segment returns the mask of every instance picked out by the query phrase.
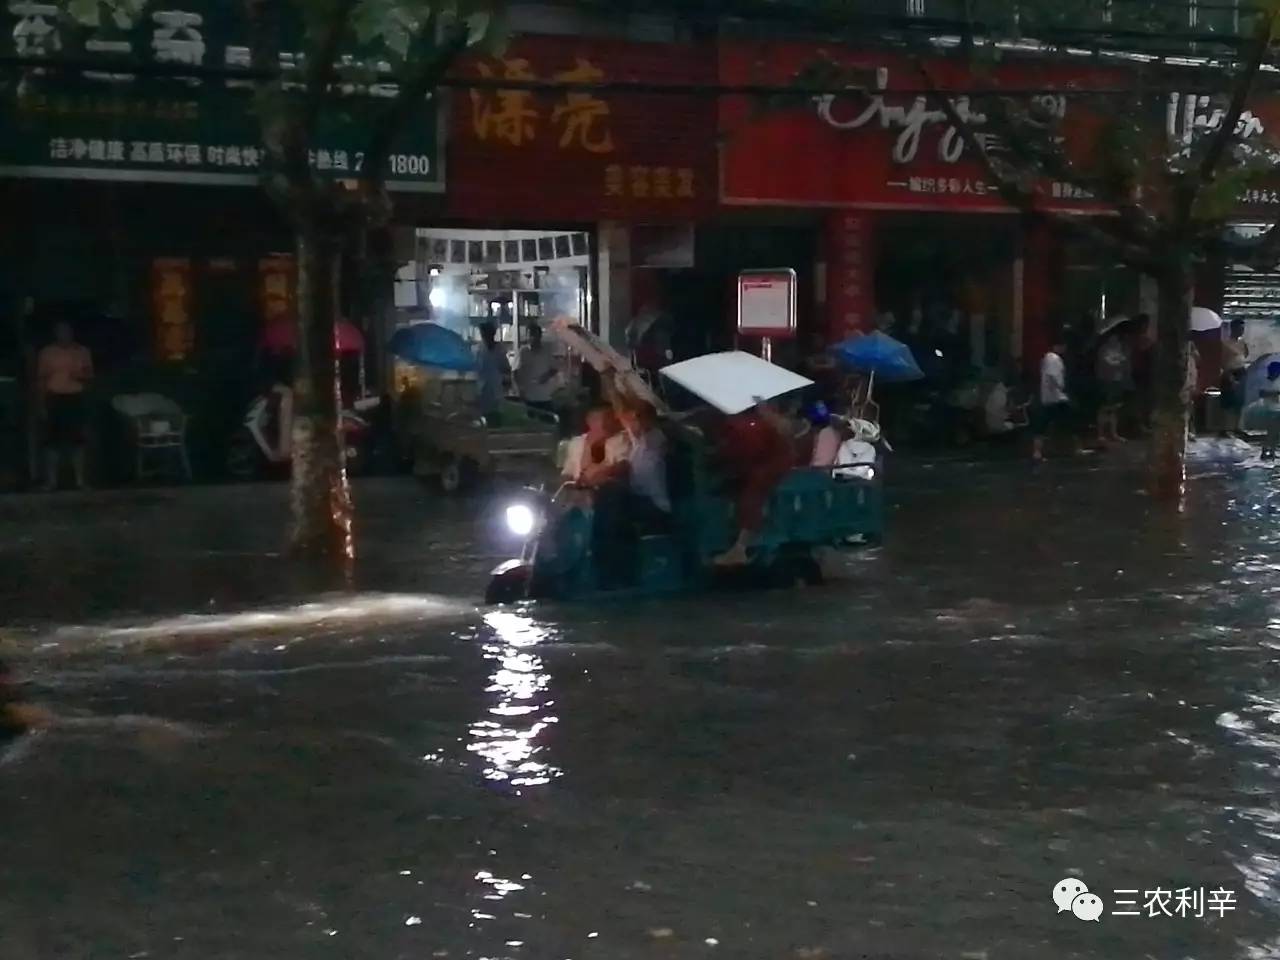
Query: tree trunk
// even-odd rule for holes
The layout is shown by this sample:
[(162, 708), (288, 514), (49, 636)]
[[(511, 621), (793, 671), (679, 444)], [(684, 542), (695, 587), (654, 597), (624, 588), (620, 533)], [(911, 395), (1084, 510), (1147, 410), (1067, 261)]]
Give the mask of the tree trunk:
[(1191, 396), (1187, 375), (1192, 276), (1190, 260), (1184, 253), (1170, 257), (1166, 266), (1156, 278), (1159, 298), (1152, 384), (1153, 417), (1149, 469), (1149, 491), (1155, 499), (1180, 505), (1184, 491), (1186, 442)]
[(314, 216), (306, 215), (296, 221), (299, 328), (292, 437), (291, 492), (292, 525), (290, 546), (296, 556), (347, 561), (354, 558), (351, 497), (345, 470), (343, 445), (339, 432), (339, 381), (335, 343), (339, 244)]

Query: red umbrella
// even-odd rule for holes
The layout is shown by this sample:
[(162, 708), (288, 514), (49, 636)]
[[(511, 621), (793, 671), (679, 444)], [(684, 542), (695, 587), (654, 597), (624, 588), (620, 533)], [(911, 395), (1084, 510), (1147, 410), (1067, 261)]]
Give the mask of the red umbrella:
[[(297, 336), (297, 324), (290, 321), (276, 321), (267, 326), (262, 337), (261, 346), (269, 353), (278, 354), (291, 353), (296, 350)], [(339, 320), (335, 326), (335, 349), (339, 354), (363, 352), (365, 344), (363, 334), (355, 325), (346, 320)]]

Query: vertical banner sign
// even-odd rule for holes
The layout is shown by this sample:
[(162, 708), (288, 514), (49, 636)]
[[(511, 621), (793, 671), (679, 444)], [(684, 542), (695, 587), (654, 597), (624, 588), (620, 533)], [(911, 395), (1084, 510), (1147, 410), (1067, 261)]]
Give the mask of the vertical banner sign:
[(295, 272), (292, 258), (280, 256), (261, 259), (259, 266), (261, 305), (261, 311), (264, 329), (279, 323), (292, 324), (296, 318), (295, 299)]
[(192, 314), (192, 265), (190, 259), (163, 258), (152, 261), (152, 292), (156, 353), (157, 359), (163, 362), (181, 362), (189, 357), (194, 347), (194, 326)]
[(838, 342), (870, 326), (875, 312), (874, 285), (875, 253), (873, 248), (874, 226), (873, 214), (864, 211), (837, 214), (829, 218), (827, 235), (828, 265), (828, 334), (831, 342)]
[(738, 277), (738, 310), (737, 329), (740, 336), (774, 339), (791, 338), (795, 336), (796, 316), (796, 292), (797, 280), (795, 271), (790, 269), (761, 271), (743, 271)]

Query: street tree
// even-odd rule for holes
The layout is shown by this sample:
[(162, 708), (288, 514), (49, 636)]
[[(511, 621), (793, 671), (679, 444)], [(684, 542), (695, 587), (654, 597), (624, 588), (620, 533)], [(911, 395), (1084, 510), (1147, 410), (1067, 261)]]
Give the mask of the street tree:
[[(1233, 10), (1229, 21), (1210, 8), (1199, 10), (1200, 27), (1189, 27), (1188, 4), (1167, 0), (1018, 0), (961, 0), (928, 4), (928, 16), (906, 16), (906, 6), (851, 0), (701, 0), (700, 12), (747, 21), (772, 18), (783, 30), (859, 46), (881, 45), (915, 58), (921, 111), (927, 105), (950, 123), (1006, 203), (1026, 218), (1085, 241), (1100, 255), (1152, 277), (1158, 293), (1149, 489), (1155, 497), (1176, 502), (1183, 488), (1190, 393), (1188, 323), (1197, 265), (1211, 257), (1254, 266), (1271, 265), (1280, 257), (1280, 225), (1247, 242), (1234, 238), (1227, 228), (1241, 192), (1275, 174), (1280, 155), (1262, 136), (1249, 107), (1273, 67), (1280, 0), (1264, 0)], [(994, 67), (1011, 58), (1049, 65), (1063, 59), (1112, 72), (1116, 89), (1096, 91), (1062, 81), (1063, 72), (1045, 71), (1044, 90), (1003, 92)], [(835, 95), (865, 96), (871, 84), (864, 70), (844, 68), (837, 58), (823, 56), (792, 78), (797, 88), (829, 87)], [(1055, 104), (1069, 100), (1100, 121), (1086, 150), (1074, 149)], [(1045, 203), (1049, 181), (1069, 183), (1090, 197), (1090, 215), (1066, 214)], [(1170, 124), (1168, 109), (1173, 91), (1198, 102), (1190, 123)], [(944, 83), (936, 66), (941, 56), (967, 61), (969, 81)], [(761, 110), (795, 108), (796, 98), (783, 96), (761, 104)], [(668, 0), (651, 0), (651, 6), (672, 9)]]
[[(1185, 476), (1186, 430), (1191, 394), (1188, 372), (1189, 322), (1197, 264), (1213, 254), (1252, 265), (1272, 264), (1280, 253), (1280, 225), (1249, 242), (1234, 240), (1227, 225), (1239, 196), (1250, 184), (1274, 174), (1278, 154), (1262, 141), (1248, 107), (1275, 52), (1280, 2), (1269, 0), (1257, 6), (1230, 56), (1173, 73), (1162, 63), (1124, 67), (1134, 74), (1130, 96), (1107, 93), (1101, 132), (1086, 154), (1074, 153), (1066, 145), (1060, 117), (1049, 116), (1036, 98), (1001, 96), (998, 90), (972, 90), (956, 97), (936, 82), (925, 59), (918, 60), (919, 72), (932, 101), (944, 112), (992, 179), (1004, 200), (1024, 215), (1091, 242), (1097, 250), (1153, 278), (1157, 291), (1152, 438), (1149, 465), (1149, 488), (1154, 497), (1179, 501)], [(1087, 192), (1103, 216), (1084, 217), (1045, 210), (1041, 186), (1050, 179), (1068, 182)], [(1216, 105), (1204, 123), (1180, 125), (1168, 122), (1169, 91), (1189, 87)], [(980, 113), (1000, 134), (1004, 149), (992, 150), (975, 128), (974, 116)], [(994, 42), (971, 48), (970, 56), (980, 57), (999, 48)], [(1136, 36), (1155, 43), (1163, 34), (1154, 30)]]
[[(248, 26), (250, 61), (237, 82), (250, 81), (264, 155), (262, 185), (293, 231), (297, 270), (297, 332), (292, 439), (290, 547), (299, 557), (353, 558), (352, 505), (339, 430), (338, 374), (334, 343), (344, 254), (362, 251), (368, 234), (388, 225), (393, 211), (387, 184), (390, 161), (398, 138), (435, 108), (437, 87), (456, 60), (469, 49), (501, 43), (504, 0), (236, 0)], [(345, 180), (319, 177), (312, 166), (320, 132), (338, 120), (354, 117), (363, 142), (355, 168)], [(96, 27), (107, 19), (123, 25), (144, 15), (151, 0), (64, 0), (64, 16), (85, 27)], [(221, 79), (234, 80), (229, 69)]]

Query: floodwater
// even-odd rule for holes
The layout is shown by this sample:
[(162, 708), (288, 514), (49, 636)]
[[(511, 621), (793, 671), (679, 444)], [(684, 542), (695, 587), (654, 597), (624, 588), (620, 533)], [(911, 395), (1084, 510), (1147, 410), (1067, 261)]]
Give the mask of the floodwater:
[[(492, 610), (473, 606), (485, 560), (461, 539), (476, 526), (455, 526), (449, 590), (414, 595), (403, 571), (394, 595), (363, 592), (246, 614), (139, 618), (107, 627), (24, 621), (34, 692), (71, 720), (18, 746), (0, 761), (0, 954), (7, 960), (230, 960), (762, 958), (1117, 958), (1268, 958), (1280, 956), (1280, 491), (1280, 473), (1232, 470), (1194, 480), (1181, 518), (1151, 511), (1128, 473), (1081, 461), (1030, 472), (1021, 464), (917, 467), (895, 481), (891, 535), (884, 549), (845, 559), (831, 585), (794, 592), (698, 596), (663, 602)], [(1065, 877), (1080, 878), (1104, 903), (1096, 924), (1057, 910), (1051, 891)]]

